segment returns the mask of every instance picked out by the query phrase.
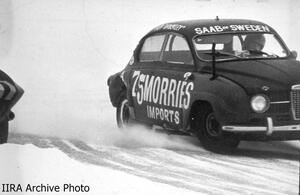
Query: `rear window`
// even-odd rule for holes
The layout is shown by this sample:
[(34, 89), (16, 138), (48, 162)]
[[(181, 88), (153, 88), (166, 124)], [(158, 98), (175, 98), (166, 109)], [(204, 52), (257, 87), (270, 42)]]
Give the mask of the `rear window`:
[(144, 43), (140, 52), (139, 58), (141, 62), (152, 61), (160, 61), (160, 57), (163, 44), (165, 37), (165, 35), (156, 35), (154, 36), (148, 37), (144, 42)]

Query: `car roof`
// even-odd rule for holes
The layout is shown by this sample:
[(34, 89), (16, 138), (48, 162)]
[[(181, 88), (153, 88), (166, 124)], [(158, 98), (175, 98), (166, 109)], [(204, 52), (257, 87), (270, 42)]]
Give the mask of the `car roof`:
[(264, 23), (257, 21), (253, 20), (239, 19), (219, 19), (218, 17), (215, 19), (207, 19), (189, 20), (166, 23), (156, 27), (149, 32), (146, 36), (151, 35), (155, 33), (170, 32), (178, 33), (186, 36), (192, 38), (196, 35), (222, 34), (225, 33), (251, 33), (260, 32), (273, 33), (278, 34), (271, 27)]

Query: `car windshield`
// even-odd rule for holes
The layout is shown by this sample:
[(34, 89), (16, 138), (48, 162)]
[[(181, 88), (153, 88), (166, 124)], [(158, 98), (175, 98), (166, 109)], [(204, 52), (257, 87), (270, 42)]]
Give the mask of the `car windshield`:
[(231, 34), (209, 35), (198, 36), (193, 39), (197, 55), (201, 60), (210, 61), (212, 60), (212, 47), (215, 42), (215, 59), (218, 61), (230, 60), (235, 59), (264, 58), (280, 58), (287, 57), (288, 51), (281, 43), (274, 34), (264, 33), (242, 33), (238, 34)]

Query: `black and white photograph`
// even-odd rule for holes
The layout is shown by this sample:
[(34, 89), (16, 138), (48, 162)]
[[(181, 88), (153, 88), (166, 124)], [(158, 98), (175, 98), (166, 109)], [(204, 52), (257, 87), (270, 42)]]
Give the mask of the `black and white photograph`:
[(114, 195), (151, 194), (173, 195), (206, 194), (210, 195), (229, 194), (295, 195), (300, 194), (300, 49), (300, 1), (294, 0), (110, 0), (0, 0), (0, 194), (15, 195), (77, 195)]

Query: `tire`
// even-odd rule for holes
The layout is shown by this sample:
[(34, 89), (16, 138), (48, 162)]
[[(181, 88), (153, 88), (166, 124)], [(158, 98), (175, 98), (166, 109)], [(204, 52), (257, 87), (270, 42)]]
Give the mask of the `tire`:
[(7, 143), (8, 137), (8, 130), (9, 128), (8, 121), (4, 121), (0, 123), (0, 144), (2, 144)]
[(117, 107), (116, 112), (116, 118), (118, 127), (121, 129), (128, 127), (130, 123), (130, 112), (129, 108), (128, 101), (126, 98), (122, 98), (120, 102)]
[(221, 126), (217, 120), (213, 111), (210, 105), (208, 104), (204, 104), (200, 106), (198, 111), (194, 118), (195, 122), (195, 123), (194, 127), (199, 140), (200, 140), (202, 146), (207, 150), (217, 153), (230, 153), (234, 151), (238, 146), (240, 140), (235, 137), (234, 134), (227, 132), (222, 131)]

